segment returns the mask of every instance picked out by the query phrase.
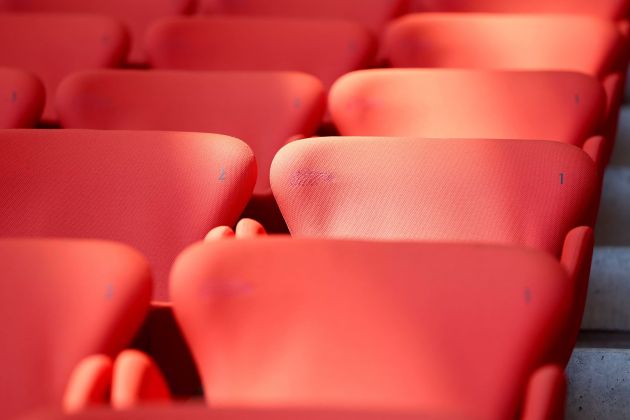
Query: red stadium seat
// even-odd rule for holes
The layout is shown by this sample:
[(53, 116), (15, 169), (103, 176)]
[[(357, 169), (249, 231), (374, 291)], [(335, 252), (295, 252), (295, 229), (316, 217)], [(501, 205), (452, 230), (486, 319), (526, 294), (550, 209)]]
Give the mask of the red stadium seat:
[(425, 13), (409, 15), (399, 19), (389, 26), (384, 36), (381, 53), (382, 58), (393, 67), (431, 67), (468, 68), (502, 70), (552, 70), (581, 72), (598, 78), (604, 85), (607, 95), (608, 120), (604, 131), (610, 142), (614, 142), (620, 105), (622, 101), (628, 57), (628, 45), (620, 30), (611, 22), (586, 16), (502, 15), (454, 13)]
[(262, 195), (271, 195), (268, 175), (271, 162), (276, 152), (291, 139), (308, 137), (314, 134), (323, 116), (326, 101), (323, 88), (318, 80), (306, 74), (269, 72), (256, 73), (246, 72), (206, 72), (102, 70), (78, 73), (65, 80), (59, 88), (56, 102), (61, 125), (68, 128), (189, 131), (219, 133), (242, 139), (252, 148), (258, 162), (259, 174), (255, 191)]
[(184, 419), (189, 420), (478, 420), (473, 418), (450, 417), (445, 415), (418, 413), (408, 413), (396, 411), (391, 412), (334, 410), (323, 408), (299, 409), (276, 408), (244, 409), (212, 409), (196, 404), (180, 404), (171, 406), (149, 406), (140, 408), (118, 411), (107, 409), (93, 409), (72, 415), (65, 415), (61, 412), (46, 410), (36, 412), (22, 418), (22, 420), (180, 420)]
[(45, 92), (42, 83), (34, 76), (26, 72), (10, 68), (0, 68), (0, 129), (11, 128), (28, 128), (33, 127), (37, 124), (44, 106), (45, 96)]
[(606, 94), (597, 80), (583, 74), (562, 72), (483, 71), (451, 69), (390, 69), (386, 70), (368, 70), (351, 73), (341, 78), (331, 90), (329, 104), (333, 120), (342, 136), (386, 136), (440, 138), (486, 138), (560, 141), (582, 147), (588, 138), (601, 133), (606, 105)]
[(627, 18), (630, 7), (628, 0), (555, 0), (551, 1), (545, 0), (467, 0), (411, 0), (409, 11), (416, 12), (471, 12), (494, 13), (528, 13), (543, 14), (548, 13), (589, 15), (612, 20), (621, 20)]
[(156, 68), (195, 70), (288, 71), (302, 71), (317, 76), (327, 88), (339, 77), (347, 72), (371, 65), (375, 48), (375, 42), (366, 29), (352, 22), (319, 20), (237, 17), (206, 17), (197, 19), (177, 18), (164, 19), (152, 26), (147, 35), (147, 45), (150, 62)]
[(585, 212), (596, 188), (596, 172), (592, 159), (579, 148), (561, 143), (544, 141), (448, 139), (332, 137), (300, 140), (287, 145), (278, 153), (272, 165), (271, 178), (272, 189), (292, 234), (299, 237), (334, 237), (371, 239), (454, 240), (485, 241), (529, 246), (559, 255), (566, 234), (573, 228), (586, 222)]
[[(293, 236), (302, 237), (384, 240), (418, 240), (480, 242), (524, 246), (549, 252), (562, 260), (572, 274), (577, 292), (573, 325), (567, 329), (567, 346), (573, 347), (584, 307), (592, 249), (592, 230), (581, 226), (592, 222), (592, 204), (598, 191), (599, 177), (593, 159), (574, 145), (548, 141), (394, 138), (350, 138), (309, 139), (293, 142), (282, 149), (271, 164), (271, 183), (274, 196)], [(567, 361), (570, 351), (566, 348), (560, 360)]]
[[(192, 349), (202, 375), (206, 400), (212, 407), (334, 407), (361, 410), (402, 410), (447, 413), (456, 418), (513, 419), (522, 406), (525, 412), (542, 401), (526, 401), (525, 388), (545, 401), (554, 400), (547, 394), (534, 392), (535, 382), (562, 383), (562, 368), (545, 366), (548, 351), (566, 321), (572, 302), (572, 285), (564, 269), (550, 255), (525, 249), (484, 245), (303, 240), (279, 237), (265, 239), (213, 242), (194, 245), (177, 258), (171, 277), (171, 293), (176, 316)], [(561, 407), (564, 401), (560, 398), (549, 404)]]
[(354, 21), (367, 27), (377, 35), (388, 21), (406, 10), (407, 0), (363, 0), (359, 3), (355, 0), (255, 0), (240, 1), (226, 0), (200, 0), (199, 12), (213, 14), (227, 14), (270, 17), (309, 18), (322, 19), (341, 19)]
[(46, 89), (46, 103), (42, 119), (53, 122), (57, 117), (53, 105), (54, 94), (59, 81), (74, 71), (92, 68), (115, 67), (121, 64), (126, 54), (128, 40), (124, 27), (117, 22), (106, 17), (91, 15), (71, 15), (21, 14), (0, 14), (0, 66), (16, 67), (33, 73), (41, 79)]
[(384, 37), (382, 54), (392, 67), (443, 67), (493, 69), (578, 71), (601, 78), (620, 70), (626, 61), (625, 42), (617, 27), (611, 22), (583, 16), (505, 15), (451, 13), (423, 13), (408, 15), (397, 20), (390, 25)]
[(0, 0), (0, 10), (19, 12), (79, 13), (91, 13), (110, 16), (117, 19), (125, 24), (131, 37), (131, 46), (129, 54), (130, 62), (141, 63), (146, 60), (143, 43), (146, 30), (155, 20), (165, 17), (190, 13), (194, 12), (194, 0), (64, 0)]
[[(113, 356), (129, 343), (145, 316), (151, 296), (151, 279), (148, 265), (144, 258), (134, 250), (120, 244), (93, 241), (2, 239), (0, 243), (0, 294), (3, 298), (0, 320), (3, 342), (0, 348), (0, 417), (8, 419), (37, 407), (61, 405), (65, 389), (75, 365), (84, 357), (97, 353)], [(4, 202), (0, 214), (6, 218)]]
[(167, 300), (167, 277), (173, 259), (184, 247), (203, 238), (211, 228), (221, 225), (233, 225), (248, 201), (255, 183), (256, 167), (251, 150), (242, 142), (226, 136), (196, 133), (70, 130), (5, 130), (0, 133), (0, 236), (39, 236), (95, 238), (119, 241), (130, 244), (147, 256), (154, 274), (154, 300)]

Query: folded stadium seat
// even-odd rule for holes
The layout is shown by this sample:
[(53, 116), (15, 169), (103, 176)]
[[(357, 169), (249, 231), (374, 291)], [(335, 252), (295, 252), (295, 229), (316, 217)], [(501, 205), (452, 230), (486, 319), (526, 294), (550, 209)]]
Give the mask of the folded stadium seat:
[(188, 248), (176, 261), (171, 276), (171, 292), (176, 317), (192, 349), (202, 375), (206, 402), (213, 407), (328, 407), (361, 410), (411, 410), (446, 413), (456, 418), (500, 419), (514, 418), (522, 406), (524, 413), (546, 404), (562, 410), (563, 369), (548, 364), (547, 353), (565, 323), (571, 307), (572, 285), (566, 272), (554, 258), (541, 252), (519, 248), (473, 244), (368, 242), (296, 239), (280, 236), (263, 239), (201, 243)]
[(219, 17), (197, 18), (166, 18), (155, 24), (149, 29), (146, 42), (150, 64), (156, 68), (195, 70), (300, 71), (317, 76), (327, 89), (340, 76), (350, 71), (363, 68), (371, 64), (375, 51), (375, 41), (366, 28), (352, 22), (298, 19), (238, 17)]
[(614, 141), (618, 113), (622, 99), (628, 55), (627, 40), (612, 22), (586, 16), (504, 15), (457, 13), (422, 13), (404, 16), (390, 24), (383, 38), (381, 57), (392, 67), (439, 67), (508, 70), (556, 70), (581, 72), (598, 78), (606, 88), (610, 119), (607, 123), (607, 135)]
[(128, 41), (125, 29), (120, 23), (109, 18), (95, 15), (33, 14), (0, 14), (0, 66), (17, 67), (31, 72), (42, 80), (46, 89), (46, 103), (42, 118), (47, 122), (55, 122), (56, 115), (53, 105), (54, 93), (60, 80), (73, 71), (92, 68), (113, 67), (120, 65), (126, 54)]
[(271, 194), (268, 175), (271, 162), (276, 152), (291, 139), (309, 137), (315, 133), (323, 117), (326, 100), (322, 85), (317, 79), (307, 74), (287, 72), (213, 72), (99, 70), (78, 73), (67, 78), (59, 87), (56, 102), (62, 127), (77, 128), (190, 131), (220, 133), (243, 139), (254, 150), (259, 170), (254, 201), (248, 210), (255, 219), (264, 216), (265, 226), (275, 221), (265, 210), (275, 208), (276, 224), (284, 224)]
[(0, 129), (11, 128), (27, 128), (34, 127), (38, 121), (44, 106), (45, 96), (45, 92), (42, 83), (34, 76), (26, 72), (17, 69), (7, 68), (0, 68)]
[[(601, 84), (596, 79), (580, 73), (566, 72), (487, 71), (452, 69), (385, 69), (354, 72), (342, 77), (332, 88), (329, 99), (329, 106), (333, 120), (342, 136), (386, 136), (440, 138), (486, 138), (560, 141), (582, 147), (589, 137), (600, 134), (605, 119), (606, 95)], [(597, 162), (603, 168), (606, 162)]]
[(407, 0), (364, 0), (360, 2), (353, 0), (320, 0), (316, 1), (308, 0), (250, 0), (244, 1), (222, 0), (200, 0), (199, 12), (205, 14), (225, 14), (270, 17), (306, 18), (325, 19), (338, 19), (354, 21), (363, 25), (371, 30), (374, 34), (378, 34), (389, 20), (407, 11)]
[(212, 134), (132, 131), (61, 130), (5, 130), (0, 133), (0, 236), (39, 236), (93, 238), (119, 241), (135, 247), (149, 259), (154, 276), (154, 300), (168, 301), (167, 278), (173, 259), (184, 247), (203, 238), (214, 226), (234, 224), (248, 201), (255, 183), (256, 167), (251, 150), (242, 142), (230, 137)]
[[(138, 408), (118, 411), (102, 408), (95, 408), (71, 415), (65, 415), (59, 411), (49, 410), (40, 410), (21, 418), (23, 420), (179, 420), (183, 419), (198, 420), (463, 420), (436, 413), (432, 414), (415, 412), (411, 413), (400, 412), (364, 411), (332, 410), (324, 408), (315, 408), (307, 409), (293, 408), (225, 409), (212, 409), (196, 404), (179, 404), (170, 406), (149, 406)], [(468, 417), (466, 420), (475, 420)]]
[(404, 16), (391, 23), (385, 33), (383, 51), (384, 56), (393, 67), (453, 67), (495, 69), (540, 70), (574, 70), (602, 78), (619, 69), (627, 52), (622, 50), (625, 45), (623, 36), (611, 22), (586, 16), (530, 15), (502, 15), (459, 13), (420, 13)]
[(630, 9), (630, 2), (626, 0), (556, 0), (552, 1), (542, 0), (477, 0), (473, 1), (467, 0), (410, 0), (409, 12), (448, 12), (515, 13), (550, 14), (570, 14), (589, 15), (611, 20), (626, 20)]
[(0, 11), (24, 12), (75, 13), (91, 13), (110, 16), (121, 21), (127, 28), (131, 37), (131, 45), (129, 53), (129, 60), (136, 64), (146, 62), (146, 57), (143, 44), (145, 32), (152, 22), (163, 17), (193, 13), (195, 4), (194, 0), (64, 0), (0, 0)]
[[(599, 176), (591, 156), (573, 145), (547, 141), (450, 139), (333, 137), (300, 140), (284, 146), (273, 161), (270, 174), (272, 190), (292, 236), (301, 237), (389, 240), (471, 241), (525, 246), (549, 252), (559, 258), (571, 273), (577, 291), (572, 325), (567, 330), (566, 346), (573, 347), (584, 307), (592, 249), (592, 230), (584, 226), (592, 222), (590, 205), (598, 191)], [(566, 363), (570, 354), (569, 348), (558, 358)], [(588, 144), (584, 151), (595, 154)]]
[[(130, 342), (147, 312), (151, 296), (151, 277), (147, 262), (138, 252), (124, 245), (108, 242), (80, 240), (30, 239), (0, 239), (0, 294), (3, 298), (0, 321), (4, 344), (0, 348), (0, 417), (9, 419), (38, 407), (61, 406), (66, 386), (76, 365), (85, 357), (94, 354), (112, 357)], [(108, 368), (106, 364), (96, 365), (84, 376), (83, 387), (93, 403), (105, 397), (101, 381)], [(0, 214), (6, 218), (4, 202)], [(3, 173), (3, 180), (9, 174)]]

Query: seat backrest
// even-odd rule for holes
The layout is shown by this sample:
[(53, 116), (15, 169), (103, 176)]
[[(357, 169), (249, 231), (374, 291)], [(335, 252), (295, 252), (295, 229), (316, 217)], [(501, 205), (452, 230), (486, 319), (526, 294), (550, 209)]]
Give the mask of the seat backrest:
[(558, 72), (486, 71), (451, 69), (389, 69), (357, 71), (342, 77), (331, 90), (329, 104), (333, 120), (342, 136), (388, 136), (438, 138), (491, 138), (559, 141), (580, 146), (592, 135), (599, 134), (604, 122), (606, 95), (600, 82), (592, 77), (578, 73)]
[(365, 239), (469, 241), (522, 245), (544, 250), (560, 256), (565, 235), (573, 228), (585, 223), (598, 180), (596, 167), (590, 156), (576, 146), (555, 142), (515, 140), (504, 140), (332, 137), (295, 141), (280, 150), (273, 162), (270, 175), (272, 190), (291, 233), (298, 237), (348, 238)]
[(95, 238), (127, 243), (142, 252), (150, 262), (155, 280), (154, 299), (167, 300), (167, 276), (174, 257), (186, 246), (203, 238), (211, 228), (221, 225), (233, 225), (248, 201), (255, 183), (256, 167), (252, 152), (243, 142), (230, 137), (210, 134), (137, 131), (49, 130), (5, 130), (0, 133), (0, 236), (37, 236)]
[(384, 36), (382, 54), (392, 67), (451, 67), (489, 69), (539, 70), (556, 70), (581, 72), (600, 78), (620, 68), (625, 62), (625, 43), (621, 34), (613, 22), (586, 16), (512, 15), (449, 13), (420, 13), (405, 16), (391, 23)]
[(537, 14), (548, 13), (589, 15), (612, 20), (620, 20), (627, 18), (630, 7), (628, 0), (556, 0), (552, 1), (540, 0), (477, 0), (473, 1), (467, 0), (411, 0), (409, 11), (414, 12), (466, 12), (499, 13), (533, 13)]
[(341, 407), (349, 409), (392, 409), (450, 413), (456, 418), (514, 419), (530, 374), (541, 364), (553, 338), (564, 325), (572, 299), (572, 285), (562, 267), (548, 254), (517, 248), (481, 245), (303, 240), (281, 237), (263, 239), (211, 242), (192, 246), (177, 259), (171, 275), (171, 291), (176, 318), (183, 331), (200, 370), (207, 402), (214, 407)]
[(75, 365), (84, 357), (94, 354), (115, 354), (128, 344), (139, 327), (148, 309), (151, 293), (151, 280), (149, 267), (144, 257), (130, 247), (107, 242), (34, 239), (0, 239), (0, 295), (3, 300), (0, 311), (0, 327), (4, 341), (0, 349), (0, 403), (3, 418), (10, 418), (42, 406), (60, 406), (65, 387)]
[(46, 103), (43, 115), (43, 120), (54, 121), (56, 117), (53, 102), (56, 87), (63, 78), (74, 71), (94, 68), (115, 67), (121, 64), (127, 52), (128, 37), (122, 24), (105, 16), (70, 14), (36, 14), (9, 13), (0, 15), (0, 66), (16, 67), (33, 73), (43, 82), (46, 89)]
[(282, 17), (350, 20), (361, 24), (367, 27), (376, 35), (380, 32), (387, 21), (406, 11), (407, 0), (363, 0), (359, 3), (355, 0), (253, 0), (243, 1), (221, 0), (200, 0), (199, 12), (209, 14), (226, 14), (268, 17)]
[(347, 72), (365, 67), (371, 63), (375, 50), (375, 42), (367, 30), (361, 26), (351, 22), (320, 20), (216, 16), (192, 19), (180, 18), (164, 19), (152, 26), (147, 35), (147, 47), (152, 67), (189, 70), (300, 71), (317, 76), (327, 88), (339, 77)]
[(42, 83), (34, 76), (29, 73), (13, 68), (0, 68), (0, 129), (13, 128), (27, 128), (34, 127), (38, 121), (44, 106), (45, 96), (45, 92)]
[(322, 85), (315, 77), (301, 73), (275, 72), (213, 72), (98, 70), (73, 74), (60, 85), (56, 100), (61, 126), (68, 128), (75, 128), (185, 131), (218, 133), (233, 136), (246, 141), (253, 150), (259, 166), (259, 174), (256, 193), (271, 194), (268, 175), (271, 162), (276, 152), (294, 136), (308, 137), (314, 134), (323, 116), (326, 100)]
[(110, 16), (124, 23), (129, 32), (131, 39), (129, 54), (129, 60), (135, 63), (142, 63), (147, 59), (144, 50), (144, 36), (147, 29), (155, 20), (165, 17), (192, 13), (194, 9), (194, 0), (64, 0), (0, 0), (0, 10), (16, 12), (61, 13), (91, 13)]

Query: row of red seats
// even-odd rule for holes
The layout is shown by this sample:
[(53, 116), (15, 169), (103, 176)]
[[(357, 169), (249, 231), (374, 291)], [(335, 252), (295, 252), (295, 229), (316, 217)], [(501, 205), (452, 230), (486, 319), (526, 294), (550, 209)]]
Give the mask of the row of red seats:
[[(207, 72), (106, 70), (77, 73), (64, 81), (58, 91), (56, 102), (61, 126), (65, 128), (188, 131), (221, 133), (243, 139), (253, 150), (260, 166), (256, 194), (269, 194), (268, 172), (273, 156), (287, 142), (314, 134), (322, 122), (327, 101), (331, 120), (342, 136), (387, 136), (441, 138), (495, 138), (552, 140), (582, 147), (592, 137), (603, 136), (608, 154), (612, 149), (617, 113), (607, 101), (607, 94), (596, 79), (579, 73), (552, 71), (491, 71), (424, 69), (385, 69), (349, 73), (335, 84), (326, 102), (325, 90), (316, 79), (305, 74), (286, 72)], [(608, 155), (602, 155), (597, 162), (602, 168), (607, 164)]]
[[(600, 171), (604, 168), (613, 146), (612, 141), (617, 114), (606, 101), (606, 94), (596, 79), (581, 74), (566, 72), (545, 72), (450, 70), (431, 69), (403, 70), (364, 70), (344, 76), (333, 88), (328, 102), (331, 118), (341, 134), (347, 136), (389, 136), (439, 138), (486, 138), (526, 140), (533, 139), (557, 141), (589, 149)], [(59, 88), (56, 100), (61, 127), (99, 129), (193, 131), (225, 134), (245, 140), (254, 152), (258, 166), (256, 187), (246, 213), (270, 226), (283, 226), (283, 218), (270, 209), (275, 206), (269, 179), (271, 163), (278, 150), (290, 140), (314, 135), (323, 118), (326, 100), (323, 86), (314, 78), (301, 73), (275, 72), (203, 72), (115, 70), (101, 70), (78, 73), (65, 80)]]
[[(573, 310), (574, 281), (552, 256), (535, 250), (492, 245), (336, 241), (281, 237), (264, 239), (221, 240), (193, 245), (178, 257), (171, 272), (171, 294), (176, 318), (190, 345), (203, 380), (205, 398), (212, 407), (287, 407), (340, 408), (368, 411), (419, 411), (461, 419), (507, 419), (519, 411), (525, 419), (554, 418), (562, 410), (563, 376), (554, 348), (564, 335)], [(121, 351), (137, 329), (148, 310), (151, 291), (150, 266), (139, 253), (125, 246), (105, 242), (57, 240), (0, 240), (0, 271), (13, 281), (0, 283), (3, 296), (10, 296), (1, 309), (12, 317), (1, 327), (11, 338), (11, 345), (0, 349), (3, 374), (0, 379), (2, 411), (8, 416), (33, 406), (62, 403), (71, 413), (99, 403), (127, 409), (143, 403), (169, 401), (169, 390), (150, 358), (135, 350)]]
[[(594, 160), (602, 146), (601, 137), (588, 142), (584, 150), (569, 144), (547, 141), (396, 138), (321, 138), (292, 142), (281, 149), (270, 168), (271, 189), (293, 236), (346, 237), (365, 239), (472, 240), (529, 246), (561, 256), (570, 231), (579, 226), (593, 226), (601, 177)], [(187, 245), (202, 238), (213, 226), (233, 225), (249, 201), (256, 182), (256, 162), (250, 149), (237, 139), (212, 134), (132, 131), (48, 130), (3, 130), (0, 134), (0, 168), (1, 190), (0, 231), (6, 236), (41, 236), (102, 238), (129, 243), (148, 256), (157, 280), (154, 298), (167, 301), (167, 274), (174, 256)], [(581, 233), (569, 242), (579, 248), (583, 239)]]
[[(61, 402), (71, 412), (97, 403), (122, 408), (172, 399), (166, 381), (149, 355), (127, 348), (148, 313), (151, 300), (170, 301), (201, 375), (206, 402), (215, 407), (337, 407), (367, 411), (426, 411), (433, 417), (555, 419), (561, 416), (564, 391), (563, 370), (575, 342), (584, 305), (602, 173), (611, 151), (627, 66), (625, 2), (564, 5), (605, 18), (557, 16), (411, 15), (388, 25), (377, 48), (374, 29), (384, 27), (395, 1), (362, 4), (360, 23), (283, 19), (304, 13), (325, 16), (359, 10), (356, 2), (262, 1), (207, 2), (205, 11), (276, 16), (264, 19), (245, 17), (169, 18), (148, 24), (146, 50), (153, 66), (173, 71), (97, 70), (124, 64), (128, 40), (123, 26), (108, 18), (90, 16), (0, 15), (0, 49), (7, 51), (5, 64), (35, 72), (48, 91), (44, 120), (69, 127), (113, 130), (0, 130), (0, 231), (3, 236), (97, 238), (126, 243), (139, 251), (103, 241), (0, 240), (0, 271), (13, 281), (0, 284), (13, 299), (4, 309), (7, 335), (16, 344), (2, 350), (1, 406), (7, 416)], [(10, 83), (5, 96), (19, 124), (34, 124), (44, 104), (43, 87), (32, 75), (6, 70)], [(237, 221), (246, 205), (255, 208), (259, 201), (276, 203), (294, 238), (265, 238), (265, 228), (250, 220)], [(288, 141), (313, 135), (322, 119), (331, 119), (342, 135), (407, 137), (335, 137)], [(477, 70), (411, 69), (368, 70), (339, 76), (377, 63), (397, 67), (463, 67)], [(533, 11), (560, 11), (564, 6), (531, 3)], [(84, 414), (87, 418), (112, 415), (104, 411)], [(416, 2), (414, 7), (434, 8), (433, 2)], [(294, 414), (258, 413), (273, 419)], [(443, 8), (468, 7), (453, 0)], [(128, 415), (160, 416), (151, 410)], [(207, 241), (180, 252), (206, 235)], [(228, 136), (177, 131), (219, 132)], [(362, 20), (379, 16), (376, 26)]]
[(612, 20), (625, 20), (630, 8), (627, 0), (599, 0), (595, 2), (590, 0), (561, 0), (549, 1), (539, 0), (523, 2), (519, 0), (486, 0), (473, 2), (462, 0), (363, 0), (359, 2), (352, 0), (320, 0), (316, 2), (308, 0), (110, 0), (105, 2), (97, 0), (0, 0), (0, 12), (18, 12), (93, 13), (111, 16), (123, 22), (129, 30), (133, 42), (129, 56), (130, 61), (138, 63), (146, 60), (143, 42), (144, 31), (155, 21), (164, 17), (190, 14), (196, 12), (201, 14), (244, 15), (248, 16), (302, 18), (341, 19), (354, 21), (368, 28), (374, 33), (379, 33), (387, 21), (401, 14), (413, 12), (449, 12), (566, 13), (590, 15)]
[[(378, 60), (394, 67), (442, 67), (525, 70), (564, 70), (582, 72), (602, 80), (613, 110), (620, 100), (627, 55), (627, 39), (613, 22), (588, 17), (554, 16), (505, 16), (434, 14), (419, 14), (404, 17), (390, 24), (383, 37)], [(168, 18), (154, 24), (147, 33), (147, 47), (152, 67), (164, 69), (232, 71), (301, 71), (317, 76), (327, 89), (343, 74), (375, 64), (377, 49), (368, 31), (353, 22), (306, 20), (258, 19), (249, 17), (210, 17), (206, 18)], [(44, 83), (47, 92), (43, 120), (53, 123), (58, 118), (53, 103), (57, 87), (63, 78), (78, 70), (122, 66), (128, 42), (123, 26), (107, 17), (63, 15), (0, 14), (0, 65), (28, 70), (38, 76)], [(30, 86), (33, 104), (39, 105), (41, 91)], [(30, 123), (33, 117), (13, 123)], [(35, 114), (40, 109), (35, 106), (29, 111)], [(576, 44), (580, 45), (579, 51), (572, 48)]]

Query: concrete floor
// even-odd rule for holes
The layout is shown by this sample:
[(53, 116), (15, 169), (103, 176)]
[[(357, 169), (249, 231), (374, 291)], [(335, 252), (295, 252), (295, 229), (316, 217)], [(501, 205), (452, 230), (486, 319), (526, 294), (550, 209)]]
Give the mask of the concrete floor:
[(598, 419), (607, 420), (630, 419), (630, 351), (611, 349), (587, 349), (581, 348), (575, 350), (567, 371), (568, 380), (567, 419)]
[(615, 152), (606, 173), (599, 216), (596, 231), (596, 243), (585, 315), (582, 327), (583, 333), (567, 369), (568, 391), (566, 418), (570, 420), (623, 420), (630, 419), (630, 106), (626, 106), (622, 111)]

